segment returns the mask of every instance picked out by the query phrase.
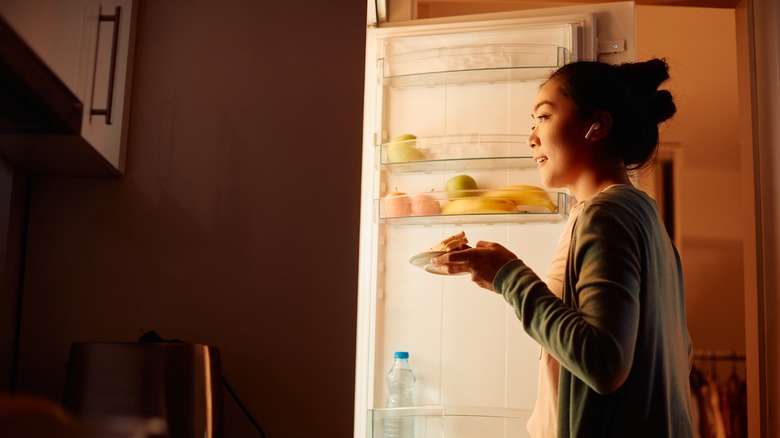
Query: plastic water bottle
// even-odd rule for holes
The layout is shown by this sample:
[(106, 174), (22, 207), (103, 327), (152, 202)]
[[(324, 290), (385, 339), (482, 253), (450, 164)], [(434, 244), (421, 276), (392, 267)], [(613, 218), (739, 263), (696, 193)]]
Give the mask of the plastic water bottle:
[[(387, 404), (387, 408), (406, 407), (414, 406), (413, 393), (414, 384), (416, 379), (408, 361), (409, 356), (408, 352), (395, 352), (393, 364), (386, 377), (389, 393)], [(414, 423), (414, 417), (408, 417), (392, 418), (385, 418), (384, 438), (412, 438), (414, 435), (415, 424)]]

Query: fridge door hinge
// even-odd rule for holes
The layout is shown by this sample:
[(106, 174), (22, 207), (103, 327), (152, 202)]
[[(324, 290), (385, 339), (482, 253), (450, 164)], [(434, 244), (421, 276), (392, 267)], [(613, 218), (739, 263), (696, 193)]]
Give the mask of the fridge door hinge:
[(626, 51), (626, 40), (598, 40), (598, 54), (611, 53), (618, 53)]

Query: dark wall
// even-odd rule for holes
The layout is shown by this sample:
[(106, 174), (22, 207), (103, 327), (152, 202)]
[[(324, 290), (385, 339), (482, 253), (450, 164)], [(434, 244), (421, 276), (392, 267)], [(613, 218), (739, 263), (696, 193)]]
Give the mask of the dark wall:
[(13, 391), (15, 386), (17, 344), (16, 339), (18, 331), (18, 311), (23, 265), (24, 239), (26, 222), (28, 183), (28, 177), (4, 159), (0, 157), (0, 393)]
[[(330, 436), (343, 437), (352, 435), (363, 82), (366, 8), (364, 0), (309, 2), (141, 0), (139, 10), (126, 175), (116, 180), (37, 178), (32, 183), (19, 383), (20, 391), (61, 398), (70, 343), (82, 341), (135, 341), (143, 330), (155, 330), (163, 336), (216, 346), (221, 350), (224, 375), (272, 437)], [(256, 436), (231, 400), (226, 398), (226, 437)]]

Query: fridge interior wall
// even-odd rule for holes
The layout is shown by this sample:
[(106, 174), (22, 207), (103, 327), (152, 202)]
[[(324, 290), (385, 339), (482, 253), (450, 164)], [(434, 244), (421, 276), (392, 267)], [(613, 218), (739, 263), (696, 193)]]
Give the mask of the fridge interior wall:
[[(547, 222), (493, 221), (488, 214), (483, 222), (442, 218), (441, 222), (405, 222), (401, 225), (382, 218), (378, 200), (394, 190), (410, 193), (442, 192), (449, 177), (465, 173), (475, 178), (480, 188), (491, 189), (514, 184), (541, 185), (526, 139), (534, 122), (530, 115), (538, 87), (555, 66), (517, 67), (527, 61), (514, 57), (509, 68), (483, 65), (485, 55), (475, 55), (476, 64), (469, 64), (468, 52), (487, 53), (497, 45), (549, 46), (566, 49), (567, 62), (584, 49), (579, 45), (584, 31), (575, 23), (553, 25), (541, 23), (523, 27), (503, 21), (489, 30), (471, 27), (465, 32), (456, 33), (444, 25), (443, 32), (434, 36), (429, 29), (402, 31), (380, 28), (369, 31), (367, 67), (367, 111), (363, 184), (362, 277), (361, 299), (370, 302), (359, 317), (358, 364), (356, 416), (366, 415), (368, 436), (382, 436), (371, 430), (381, 423), (371, 417), (384, 408), (388, 396), (385, 377), (391, 365), (394, 351), (408, 351), (416, 377), (415, 398), (417, 405), (480, 407), (529, 411), (535, 404), (540, 347), (525, 334), (516, 315), (501, 296), (477, 287), (467, 275), (437, 276), (409, 263), (407, 259), (463, 229), (472, 245), (480, 240), (500, 242), (514, 252), (543, 278), (546, 274), (565, 221), (565, 213)], [(512, 155), (529, 157), (524, 165), (489, 164), (469, 168), (470, 160), (455, 160), (433, 170), (399, 171), (382, 164), (383, 145), (400, 134), (413, 134), (420, 139), (465, 134), (514, 136)], [(515, 420), (469, 423), (466, 415), (456, 415), (445, 421), (434, 415), (436, 428), (448, 429), (423, 436), (503, 436), (508, 433), (525, 434), (525, 421), (519, 421)], [(443, 60), (444, 48), (456, 47), (454, 59)], [(366, 274), (365, 265), (371, 265), (371, 274)], [(367, 370), (361, 378), (361, 363)], [(402, 67), (399, 60), (412, 62)]]
[[(385, 377), (395, 350), (409, 351), (417, 380), (417, 403), (423, 405), (486, 406), (531, 408), (535, 399), (539, 346), (525, 335), (517, 319), (501, 297), (478, 288), (465, 276), (440, 276), (431, 274), (407, 263), (408, 257), (463, 229), (473, 244), (478, 240), (501, 242), (516, 250), (528, 264), (541, 274), (545, 274), (561, 228), (560, 224), (500, 225), (385, 226), (379, 228), (378, 285), (373, 406), (382, 407), (387, 399)], [(473, 133), (528, 135), (533, 121), (529, 112), (541, 80), (518, 82), (479, 83), (399, 88), (388, 86), (380, 87), (382, 111), (378, 111), (383, 143), (400, 134), (411, 133), (419, 137)], [(461, 46), (467, 43), (521, 41), (535, 43), (552, 42), (572, 48), (571, 25), (521, 31), (513, 29), (489, 33), (441, 36), (434, 38), (411, 37), (384, 41), (384, 57), (441, 46)], [(411, 193), (445, 190), (446, 179), (463, 171), (453, 170), (426, 174), (385, 172), (380, 174), (379, 196), (395, 190)], [(481, 188), (497, 188), (512, 184), (540, 184), (536, 168), (499, 171), (491, 169), (468, 171)], [(516, 155), (529, 155), (530, 148), (520, 143)]]

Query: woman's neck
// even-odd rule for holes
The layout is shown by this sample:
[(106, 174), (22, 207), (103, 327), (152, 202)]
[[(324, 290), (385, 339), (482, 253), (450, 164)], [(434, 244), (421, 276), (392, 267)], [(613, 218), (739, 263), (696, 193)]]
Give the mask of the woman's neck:
[(592, 172), (581, 176), (572, 187), (569, 187), (574, 197), (579, 201), (585, 201), (594, 195), (615, 184), (626, 184), (631, 185), (631, 182), (623, 166), (607, 169), (599, 169), (599, 172)]

